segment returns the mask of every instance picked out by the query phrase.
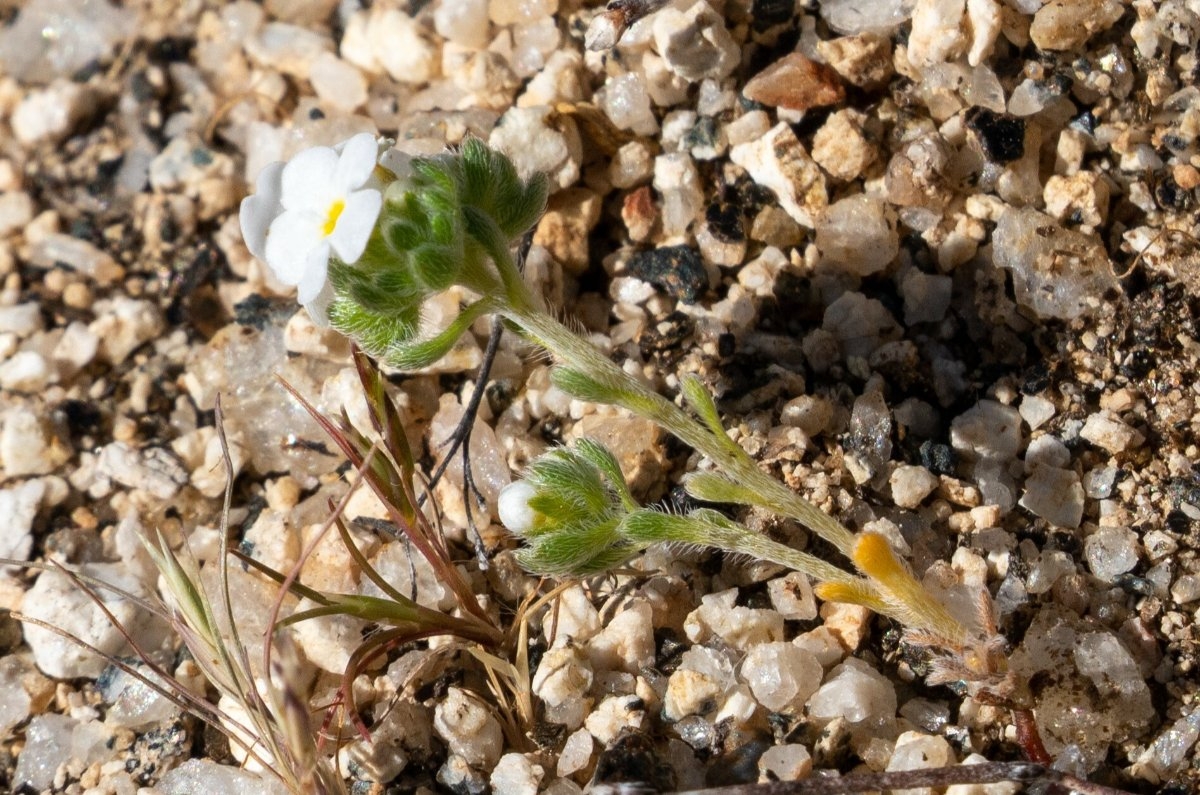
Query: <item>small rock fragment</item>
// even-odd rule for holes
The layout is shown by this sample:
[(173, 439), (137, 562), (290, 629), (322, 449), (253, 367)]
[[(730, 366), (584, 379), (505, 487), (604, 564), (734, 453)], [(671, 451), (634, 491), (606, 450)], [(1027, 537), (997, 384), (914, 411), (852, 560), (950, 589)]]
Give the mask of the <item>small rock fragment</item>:
[(785, 619), (807, 621), (817, 617), (817, 607), (811, 584), (807, 575), (800, 572), (790, 572), (786, 575), (771, 580), (768, 584), (768, 592), (772, 605)]
[(36, 302), (24, 303), (0, 307), (0, 333), (9, 333), (21, 338), (25, 337), (42, 328), (42, 321), (40, 305)]
[[(108, 664), (101, 655), (120, 655), (129, 653), (125, 632), (141, 649), (157, 648), (166, 633), (165, 623), (115, 591), (103, 588), (95, 590), (110, 615), (105, 614), (89, 595), (63, 573), (50, 569), (41, 572), (24, 600), (22, 611), (66, 633), (67, 637), (32, 624), (25, 624), (24, 634), (39, 668), (48, 676), (63, 679), (98, 677)], [(146, 586), (121, 563), (92, 563), (81, 565), (79, 574), (102, 581), (136, 597), (150, 598)], [(72, 639), (80, 640), (98, 650), (99, 655)]]
[[(46, 493), (46, 484), (41, 480), (30, 480), (12, 487), (0, 490), (0, 517), (4, 517), (4, 521), (0, 521), (0, 557), (21, 561), (28, 560), (33, 546), (33, 538), (32, 533), (34, 520)], [(15, 571), (7, 567), (0, 567), (0, 574)]]
[(15, 232), (23, 230), (25, 226), (29, 224), (34, 215), (34, 202), (28, 193), (23, 191), (10, 192), (0, 193), (0, 238), (3, 238)]
[(908, 60), (912, 65), (921, 69), (953, 60), (965, 53), (968, 42), (964, 30), (966, 6), (965, 0), (917, 0), (913, 11), (911, 32), (908, 41)]
[(747, 649), (754, 645), (783, 639), (783, 617), (773, 610), (757, 609), (736, 606), (737, 589), (731, 589), (720, 593), (702, 596), (700, 606), (687, 616), (684, 625), (685, 632), (694, 643), (704, 643), (715, 635), (732, 647), (738, 649)]
[(832, 334), (839, 343), (845, 356), (866, 358), (882, 344), (899, 336), (900, 328), (885, 306), (879, 300), (868, 298), (858, 291), (847, 291), (827, 307), (822, 319), (822, 329)]
[(97, 473), (129, 488), (141, 490), (164, 500), (172, 498), (189, 479), (185, 469), (169, 451), (160, 447), (150, 447), (139, 450), (124, 442), (117, 441), (104, 446), (99, 452), (97, 459)]
[(1051, 0), (1035, 12), (1029, 31), (1030, 38), (1039, 49), (1053, 51), (1070, 50), (1083, 44), (1094, 35), (1111, 27), (1124, 13), (1126, 7), (1118, 0)]
[(637, 278), (660, 286), (669, 294), (686, 303), (694, 303), (708, 285), (708, 276), (697, 250), (685, 245), (663, 247), (637, 253), (630, 258), (627, 265), (628, 273)]
[(458, 687), (450, 687), (445, 698), (436, 705), (433, 725), (436, 732), (447, 744), (451, 752), (463, 758), (473, 767), (483, 770), (494, 769), (500, 758), (504, 741), (502, 727), (494, 715), (476, 696)]
[(851, 181), (860, 177), (877, 158), (876, 148), (867, 138), (863, 131), (866, 115), (853, 109), (842, 109), (832, 114), (814, 136), (812, 157), (830, 176), (842, 181)]
[(764, 105), (802, 111), (812, 108), (839, 104), (844, 100), (845, 94), (839, 74), (829, 66), (815, 62), (798, 52), (792, 52), (772, 64), (749, 80), (741, 92), (746, 98)]
[(689, 82), (698, 82), (706, 78), (724, 79), (736, 68), (740, 59), (740, 50), (726, 29), (724, 17), (716, 12), (708, 3), (701, 0), (684, 11), (669, 6), (656, 13), (653, 19), (653, 34), (656, 48), (665, 61), (668, 69)]
[(507, 753), (502, 756), (491, 773), (489, 781), (495, 793), (512, 793), (512, 795), (537, 795), (544, 772), (542, 767), (531, 762), (525, 755), (518, 753)]
[(982, 107), (971, 107), (964, 116), (967, 128), (973, 135), (984, 157), (993, 163), (1004, 164), (1018, 160), (1023, 156), (1025, 143), (1025, 119), (1007, 114), (997, 113)]
[(889, 32), (898, 27), (912, 16), (914, 3), (910, 0), (827, 0), (818, 6), (818, 12), (831, 29), (843, 34), (857, 34), (865, 32)]
[(588, 235), (599, 222), (601, 215), (602, 202), (595, 192), (581, 188), (569, 188), (556, 193), (550, 200), (546, 210), (536, 228), (533, 244), (545, 247), (552, 257), (562, 265), (567, 272), (578, 275), (584, 272), (589, 265), (588, 252)]
[(925, 468), (921, 466), (909, 465), (900, 465), (892, 473), (889, 480), (894, 501), (899, 507), (911, 509), (916, 508), (940, 483), (939, 479)]
[(704, 221), (697, 234), (697, 241), (704, 259), (717, 265), (732, 266), (741, 264), (746, 254), (747, 242), (741, 208), (733, 203), (721, 202), (710, 204), (705, 213)]
[(671, 674), (663, 704), (663, 715), (667, 720), (677, 721), (690, 715), (707, 715), (716, 711), (724, 700), (725, 695), (735, 684), (733, 667), (724, 654), (703, 646), (696, 646), (683, 653), (678, 669)]
[(35, 350), (18, 351), (0, 364), (0, 388), (18, 392), (32, 393), (44, 389), (52, 377), (52, 372), (45, 358)]
[(886, 36), (869, 32), (853, 36), (817, 41), (817, 52), (849, 83), (870, 90), (884, 86), (893, 74), (892, 47), (890, 39)]
[(802, 226), (813, 228), (815, 215), (826, 206), (828, 199), (823, 173), (818, 165), (809, 155), (789, 125), (782, 121), (759, 139), (734, 146), (730, 152), (730, 160), (746, 169), (755, 182), (775, 192), (782, 207)]
[(93, 111), (95, 103), (93, 96), (87, 87), (71, 81), (58, 79), (45, 89), (29, 91), (12, 112), (11, 122), (13, 134), (22, 145), (30, 147), (43, 143), (55, 143), (67, 137), (83, 119)]
[(350, 113), (365, 104), (368, 98), (367, 83), (361, 72), (352, 65), (329, 52), (322, 52), (314, 60), (310, 68), (309, 78), (318, 97), (324, 102), (343, 112)]
[(811, 755), (805, 745), (795, 744), (785, 744), (771, 747), (759, 758), (759, 768), (760, 776), (765, 776), (767, 781), (797, 781), (807, 778), (812, 770), (813, 764)]
[(1053, 175), (1047, 180), (1043, 193), (1047, 213), (1064, 223), (1099, 227), (1107, 219), (1110, 196), (1109, 182), (1093, 171), (1080, 171), (1070, 175)]
[(863, 194), (855, 194), (828, 206), (816, 219), (816, 243), (823, 256), (823, 261), (858, 276), (866, 276), (884, 269), (894, 260), (899, 252), (899, 238), (895, 216), (881, 199)]
[(576, 126), (570, 119), (560, 118), (552, 125), (549, 120), (552, 110), (547, 107), (513, 108), (504, 113), (489, 137), (489, 144), (510, 157), (521, 178), (528, 179), (541, 172), (550, 178), (552, 187), (567, 188), (577, 180), (582, 159), (582, 144)]
[(1120, 575), (1132, 570), (1138, 563), (1138, 535), (1128, 528), (1116, 527), (1102, 527), (1084, 540), (1085, 557), (1093, 574), (1100, 579), (1111, 583)]
[(89, 326), (89, 330), (100, 339), (100, 352), (113, 364), (121, 364), (135, 350), (143, 344), (157, 337), (162, 333), (164, 322), (156, 306), (150, 301), (131, 298), (116, 294), (113, 298), (97, 301), (96, 306), (97, 318)]
[(972, 459), (990, 458), (1002, 461), (1012, 460), (1019, 452), (1022, 440), (1020, 416), (1016, 409), (991, 400), (981, 400), (975, 406), (953, 420), (951, 426), (951, 445), (957, 451)]
[(1055, 526), (1067, 528), (1077, 528), (1082, 518), (1084, 503), (1084, 492), (1078, 475), (1075, 471), (1042, 464), (1037, 464), (1025, 482), (1025, 491), (1019, 502), (1021, 506)]
[(1129, 426), (1116, 415), (1107, 410), (1102, 410), (1089, 416), (1080, 432), (1080, 436), (1087, 441), (1115, 455), (1140, 445), (1144, 440), (1142, 434)]
[(438, 51), (423, 35), (421, 22), (398, 9), (375, 5), (368, 11), (357, 11), (349, 18), (341, 44), (341, 54), (343, 58), (371, 73), (387, 72), (390, 77), (400, 83), (417, 84), (428, 82), (438, 72)]
[(809, 700), (808, 711), (810, 718), (823, 724), (842, 717), (850, 724), (884, 725), (893, 721), (896, 712), (897, 700), (893, 685), (886, 677), (862, 660), (850, 658), (832, 670), (823, 684)]
[(750, 687), (756, 700), (764, 707), (774, 713), (794, 713), (799, 711), (819, 686), (824, 670), (814, 655), (807, 650), (786, 642), (763, 643), (752, 647), (741, 665), (740, 676)]
[(50, 473), (60, 461), (63, 452), (52, 449), (42, 424), (37, 415), (26, 407), (16, 407), (5, 413), (0, 431), (0, 465), (5, 479)]
[(949, 276), (925, 273), (914, 268), (905, 272), (900, 281), (900, 293), (904, 300), (905, 323), (910, 326), (919, 323), (936, 323), (942, 320), (950, 306), (952, 295), (953, 279)]

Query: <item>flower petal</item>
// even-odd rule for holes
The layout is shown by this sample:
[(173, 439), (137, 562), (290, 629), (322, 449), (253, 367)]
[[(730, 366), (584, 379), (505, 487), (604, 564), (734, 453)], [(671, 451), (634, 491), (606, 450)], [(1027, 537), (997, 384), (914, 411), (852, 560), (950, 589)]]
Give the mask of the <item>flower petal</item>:
[(297, 286), (297, 300), (301, 303), (307, 305), (315, 302), (327, 282), (327, 273), (329, 253), (329, 243), (322, 242), (317, 248), (310, 252), (302, 279)]
[(324, 214), (335, 197), (340, 195), (333, 182), (339, 159), (337, 153), (329, 147), (313, 147), (297, 153), (284, 168), (281, 179), (281, 203), (286, 210), (309, 210)]
[(255, 258), (263, 260), (268, 229), (273, 220), (283, 211), (280, 204), (281, 188), (281, 175), (285, 164), (281, 162), (273, 162), (264, 167), (257, 177), (255, 193), (242, 200), (240, 207), (239, 220), (244, 242), (250, 252)]
[(318, 248), (324, 248), (328, 257), (328, 247), (324, 242), (321, 230), (322, 218), (314, 213), (299, 211), (286, 211), (271, 223), (265, 246), (265, 261), (281, 282), (290, 285), (298, 285), (305, 276), (311, 254)]
[(348, 264), (356, 261), (361, 257), (373, 230), (382, 205), (382, 194), (374, 190), (363, 190), (350, 193), (345, 200), (345, 206), (332, 233), (327, 239), (340, 259)]
[(333, 187), (339, 193), (347, 193), (361, 187), (371, 175), (377, 163), (378, 153), (378, 145), (374, 136), (362, 132), (346, 141), (339, 158), (333, 180)]
[(393, 147), (384, 152), (379, 159), (379, 164), (393, 174), (400, 180), (408, 179), (412, 174), (412, 156)]
[(328, 315), (328, 308), (336, 297), (336, 293), (331, 282), (326, 280), (318, 295), (309, 302), (304, 303), (305, 308), (314, 324), (321, 327), (329, 327), (330, 323)]

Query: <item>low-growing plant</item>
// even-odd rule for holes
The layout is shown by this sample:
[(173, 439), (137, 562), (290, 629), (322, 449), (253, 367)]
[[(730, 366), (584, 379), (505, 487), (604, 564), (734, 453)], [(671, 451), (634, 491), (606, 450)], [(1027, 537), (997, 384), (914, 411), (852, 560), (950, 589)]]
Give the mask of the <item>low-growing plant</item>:
[[(348, 221), (350, 202), (320, 195), (321, 204), (306, 215), (308, 250), (297, 250), (295, 207), (303, 203), (288, 187), (303, 181), (290, 175), (318, 158), (304, 154), (259, 180), (259, 195), (247, 199), (241, 215), (248, 242), (284, 280), (311, 287), (300, 295), (317, 323), (328, 323), (385, 363), (398, 368), (424, 367), (443, 357), (477, 318), (493, 314), (553, 357), (552, 383), (578, 399), (618, 406), (653, 421), (708, 458), (716, 471), (693, 473), (684, 480), (687, 492), (700, 501), (757, 506), (802, 523), (846, 557), (858, 572), (776, 543), (706, 507), (679, 516), (639, 507), (633, 501), (610, 454), (592, 442), (581, 443), (573, 450), (553, 450), (531, 465), (527, 478), (502, 496), (502, 519), (528, 542), (519, 559), (531, 572), (559, 576), (602, 572), (654, 543), (681, 543), (723, 549), (786, 565), (811, 576), (822, 599), (862, 605), (902, 622), (910, 641), (932, 649), (938, 659), (933, 681), (961, 681), (969, 691), (1003, 698), (1011, 690), (1000, 638), (985, 608), (973, 626), (962, 622), (919, 583), (881, 534), (852, 532), (766, 472), (727, 435), (713, 398), (697, 378), (685, 377), (680, 386), (685, 410), (628, 374), (549, 313), (525, 281), (512, 252), (515, 243), (539, 218), (547, 198), (546, 180), (538, 174), (523, 180), (507, 157), (470, 138), (455, 152), (356, 169), (362, 181), (347, 187), (379, 192), (379, 201), (361, 202), (361, 215)], [(421, 334), (421, 306), (436, 293), (453, 286), (464, 287), (470, 297), (449, 327), (428, 335)], [(371, 222), (371, 230), (351, 261), (337, 245), (343, 223), (360, 235)], [(368, 148), (362, 135), (345, 145), (340, 157), (331, 149), (320, 159), (327, 169)], [(291, 235), (285, 258), (273, 241), (281, 235)], [(318, 290), (311, 288), (327, 271), (329, 281)]]

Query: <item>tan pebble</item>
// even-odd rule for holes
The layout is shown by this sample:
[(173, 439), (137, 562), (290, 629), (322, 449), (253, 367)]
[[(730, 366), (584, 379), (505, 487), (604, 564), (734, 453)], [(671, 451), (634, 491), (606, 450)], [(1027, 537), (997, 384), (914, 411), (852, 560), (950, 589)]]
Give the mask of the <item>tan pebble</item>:
[(135, 440), (137, 436), (137, 423), (129, 417), (119, 416), (114, 420), (113, 429), (113, 439), (116, 441), (129, 442)]
[(635, 241), (643, 241), (650, 236), (658, 216), (658, 209), (654, 202), (650, 187), (644, 185), (626, 195), (621, 213), (631, 238)]
[(43, 283), (46, 289), (51, 296), (63, 294), (62, 293), (67, 284), (67, 274), (61, 270), (55, 269), (48, 272), (43, 279)]
[(798, 245), (804, 237), (801, 227), (783, 210), (773, 205), (767, 205), (761, 210), (752, 223), (750, 234), (751, 238), (781, 249), (785, 249)]
[(86, 284), (79, 282), (73, 282), (66, 285), (62, 292), (62, 297), (64, 304), (71, 308), (78, 309), (86, 309), (92, 306), (93, 300), (92, 292)]
[(877, 159), (876, 149), (862, 132), (866, 116), (858, 111), (845, 109), (832, 114), (814, 137), (812, 153), (813, 159), (834, 178), (845, 181), (856, 179)]
[(588, 235), (600, 220), (601, 204), (599, 197), (592, 191), (580, 188), (569, 188), (555, 194), (551, 199), (546, 211), (538, 225), (533, 242), (546, 248), (555, 259), (569, 272), (579, 274), (586, 270), (588, 263)]
[(812, 61), (798, 52), (793, 52), (776, 61), (750, 80), (742, 91), (748, 99), (773, 107), (801, 110), (838, 104), (844, 100), (845, 92), (839, 75), (832, 67)]
[(980, 505), (980, 496), (978, 489), (950, 476), (942, 475), (941, 480), (937, 493), (951, 503), (963, 507), (971, 508)]
[(977, 528), (971, 514), (965, 510), (951, 515), (947, 521), (948, 528), (954, 533), (960, 535), (972, 532)]
[(871, 613), (867, 608), (855, 605), (827, 602), (820, 607), (820, 614), (824, 621), (824, 626), (834, 635), (845, 650), (850, 651), (857, 649), (864, 639), (869, 629)]
[(1173, 167), (1172, 175), (1176, 183), (1185, 190), (1191, 190), (1200, 185), (1200, 172), (1193, 166), (1186, 164), (1179, 164)]
[(1123, 15), (1125, 8), (1119, 0), (1050, 0), (1035, 13), (1029, 31), (1030, 37), (1039, 49), (1057, 51), (1069, 50), (1083, 44), (1095, 34), (1109, 28)]
[(893, 73), (892, 45), (889, 37), (874, 33), (864, 33), (858, 35), (820, 41), (816, 44), (818, 52), (846, 81), (861, 87), (870, 88), (885, 85)]
[(290, 476), (283, 476), (268, 483), (265, 495), (269, 508), (275, 511), (284, 512), (291, 510), (298, 503), (301, 490), (298, 482)]
[(98, 519), (86, 506), (80, 506), (73, 511), (71, 515), (72, 521), (80, 528), (86, 530), (95, 530), (98, 526)]
[(998, 526), (1001, 516), (1001, 512), (999, 506), (995, 505), (985, 505), (976, 507), (970, 509), (970, 513), (976, 527), (979, 528), (988, 528)]

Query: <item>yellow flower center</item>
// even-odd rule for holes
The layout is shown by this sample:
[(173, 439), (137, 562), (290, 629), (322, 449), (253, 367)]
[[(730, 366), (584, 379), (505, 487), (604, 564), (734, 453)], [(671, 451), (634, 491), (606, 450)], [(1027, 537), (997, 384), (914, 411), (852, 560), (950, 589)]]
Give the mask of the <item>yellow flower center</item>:
[(345, 207), (345, 201), (341, 199), (337, 199), (330, 205), (325, 222), (322, 227), (322, 234), (326, 237), (330, 236), (333, 232), (336, 226), (338, 220)]

